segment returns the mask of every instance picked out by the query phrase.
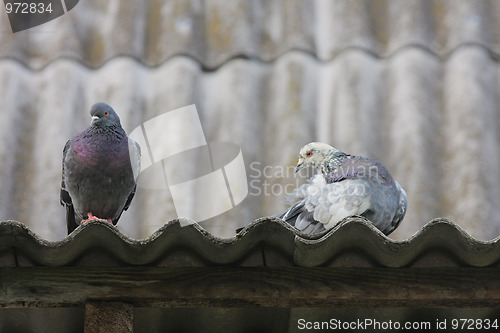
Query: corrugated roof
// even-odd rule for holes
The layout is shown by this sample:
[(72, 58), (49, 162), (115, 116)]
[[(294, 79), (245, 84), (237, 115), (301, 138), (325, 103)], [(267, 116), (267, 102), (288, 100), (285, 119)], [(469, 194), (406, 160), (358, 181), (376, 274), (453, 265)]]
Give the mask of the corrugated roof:
[(234, 237), (225, 239), (215, 237), (196, 224), (190, 224), (185, 220), (171, 221), (147, 239), (137, 240), (129, 238), (107, 223), (97, 221), (84, 224), (63, 240), (51, 243), (39, 237), (21, 223), (14, 221), (0, 222), (0, 329), (11, 332), (93, 332), (87, 321), (98, 323), (104, 321), (111, 331), (123, 332), (123, 326), (134, 332), (222, 330), (226, 332), (264, 331), (275, 332), (297, 332), (306, 322), (357, 321), (367, 318), (381, 322), (406, 323), (435, 323), (459, 318), (490, 319), (498, 318), (498, 274), (500, 259), (500, 239), (484, 242), (472, 238), (452, 221), (440, 219), (431, 222), (408, 241), (396, 241), (389, 239), (364, 218), (353, 217), (345, 220), (333, 229), (313, 237), (302, 234), (279, 219), (267, 218), (256, 220)]
[[(314, 140), (325, 141), (349, 153), (371, 156), (381, 160), (407, 191), (409, 202), (407, 216), (392, 238), (405, 239), (416, 233), (426, 222), (441, 216), (452, 219), (473, 236), (489, 241), (500, 234), (496, 210), (500, 194), (500, 175), (491, 171), (500, 168), (499, 141), (498, 59), (500, 38), (496, 27), (500, 6), (496, 1), (439, 0), (419, 1), (207, 1), (87, 1), (81, 2), (67, 14), (44, 25), (14, 34), (10, 32), (6, 14), (0, 17), (0, 99), (0, 158), (0, 218), (22, 221), (45, 239), (56, 240), (65, 237), (64, 212), (58, 201), (62, 148), (66, 140), (87, 126), (89, 106), (97, 101), (106, 101), (116, 109), (127, 132), (159, 114), (193, 103), (197, 105), (207, 141), (233, 142), (241, 147), (249, 183), (249, 196), (232, 211), (203, 223), (204, 228), (217, 236), (230, 237), (236, 229), (262, 216), (268, 216), (284, 209), (285, 192), (301, 183), (287, 171), (295, 164), (298, 151), (303, 144)], [(169, 194), (139, 189), (130, 210), (124, 213), (118, 228), (132, 238), (145, 238), (177, 215)]]
[(119, 266), (211, 266), (216, 265), (285, 267), (289, 266), (310, 267), (322, 266), (335, 267), (476, 267), (497, 266), (500, 261), (500, 238), (486, 242), (475, 240), (450, 220), (436, 219), (428, 224), (412, 238), (404, 241), (395, 241), (386, 237), (364, 218), (352, 217), (345, 220), (331, 230), (313, 237), (302, 234), (278, 218), (263, 218), (255, 221), (231, 238), (224, 239), (213, 236), (197, 224), (182, 225), (179, 221), (171, 221), (147, 239), (135, 240), (129, 238), (107, 223), (97, 221), (84, 224), (63, 240), (54, 242), (43, 240), (19, 222), (9, 221), (0, 223), (0, 267), (48, 266), (52, 267), (73, 266), (108, 267)]
[[(158, 66), (176, 55), (187, 55), (208, 68), (217, 68), (234, 57), (253, 58), (263, 61), (273, 61), (291, 50), (301, 50), (314, 56), (323, 61), (331, 60), (339, 54), (350, 49), (356, 49), (380, 57), (390, 56), (408, 47), (421, 49), (436, 56), (447, 57), (457, 49), (469, 44), (483, 47), (496, 55), (500, 53), (500, 35), (497, 28), (500, 7), (496, 1), (488, 0), (475, 1), (465, 0), (419, 0), (401, 1), (387, 0), (367, 1), (331, 0), (303, 1), (298, 0), (252, 1), (191, 0), (149, 1), (145, 2), (88, 0), (80, 3), (62, 19), (47, 24), (34, 30), (13, 34), (3, 33), (0, 37), (2, 46), (0, 58), (14, 58), (33, 68), (41, 68), (60, 58), (70, 58), (92, 67), (98, 67), (118, 56), (129, 56), (148, 66)], [(10, 27), (5, 14), (0, 19), (0, 25), (3, 31), (9, 31)]]

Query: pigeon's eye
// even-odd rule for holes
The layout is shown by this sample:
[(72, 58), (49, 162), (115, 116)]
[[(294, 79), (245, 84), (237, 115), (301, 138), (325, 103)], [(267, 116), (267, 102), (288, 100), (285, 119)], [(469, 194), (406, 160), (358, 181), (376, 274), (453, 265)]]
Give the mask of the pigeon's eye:
[(307, 157), (311, 157), (312, 155), (312, 151), (308, 151), (306, 154)]
[(104, 116), (108, 116), (109, 115), (109, 111), (105, 111), (104, 114)]

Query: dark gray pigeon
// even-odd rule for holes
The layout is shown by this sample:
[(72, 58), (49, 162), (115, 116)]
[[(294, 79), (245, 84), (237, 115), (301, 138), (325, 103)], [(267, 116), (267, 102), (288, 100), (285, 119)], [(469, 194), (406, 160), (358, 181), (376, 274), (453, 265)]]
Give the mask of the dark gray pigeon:
[(96, 103), (91, 108), (90, 113), (92, 119), (89, 127), (66, 143), (63, 151), (62, 178), (60, 201), (66, 208), (66, 217), (68, 234), (83, 222), (91, 220), (106, 220), (114, 225), (116, 225), (123, 211), (128, 209), (135, 193), (137, 176), (140, 165), (140, 148), (137, 143), (129, 139), (121, 126), (119, 117), (111, 107), (104, 103)]
[(308, 167), (312, 167), (320, 172), (309, 179), (308, 183), (296, 189), (289, 199), (293, 204), (290, 208), (277, 216), (281, 218), (303, 232), (310, 234), (333, 228), (337, 223), (349, 216), (359, 215), (365, 217), (372, 222), (374, 226), (387, 235), (396, 229), (404, 217), (407, 207), (407, 197), (405, 192), (399, 184), (391, 176), (385, 166), (375, 159), (349, 155), (323, 143), (314, 142), (308, 144), (301, 149), (295, 172)]

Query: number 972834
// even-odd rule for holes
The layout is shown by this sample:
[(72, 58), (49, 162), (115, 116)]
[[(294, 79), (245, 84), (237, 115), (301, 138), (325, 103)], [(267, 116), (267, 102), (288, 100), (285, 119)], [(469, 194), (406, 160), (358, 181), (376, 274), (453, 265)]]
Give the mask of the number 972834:
[(50, 2), (46, 4), (42, 2), (38, 3), (32, 2), (33, 3), (21, 2), (13, 2), (15, 3), (6, 2), (5, 7), (7, 14), (15, 13), (16, 14), (35, 14), (52, 13), (53, 10)]

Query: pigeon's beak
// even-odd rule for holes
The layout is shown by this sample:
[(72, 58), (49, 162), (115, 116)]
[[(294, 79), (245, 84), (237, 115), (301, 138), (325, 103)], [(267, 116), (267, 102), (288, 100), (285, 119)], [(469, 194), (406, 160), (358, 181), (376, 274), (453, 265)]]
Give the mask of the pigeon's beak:
[(298, 171), (299, 172), (303, 165), (303, 163), (299, 158), (299, 161), (294, 170), (295, 175)]
[(96, 121), (100, 119), (98, 116), (92, 116), (91, 125), (93, 125)]

